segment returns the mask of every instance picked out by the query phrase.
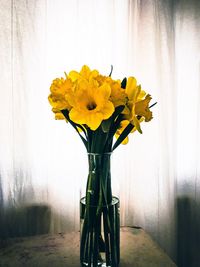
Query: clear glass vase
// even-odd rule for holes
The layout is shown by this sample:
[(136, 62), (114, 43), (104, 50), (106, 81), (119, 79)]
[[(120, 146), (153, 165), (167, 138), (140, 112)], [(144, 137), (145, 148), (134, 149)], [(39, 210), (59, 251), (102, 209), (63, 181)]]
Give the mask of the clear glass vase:
[(89, 170), (86, 191), (86, 196), (80, 199), (80, 221), (81, 225), (80, 246), (80, 257), (81, 267), (98, 267), (96, 266), (118, 267), (120, 259), (120, 231), (119, 208), (119, 199), (112, 196), (110, 166), (110, 153), (98, 154), (90, 153), (88, 154)]

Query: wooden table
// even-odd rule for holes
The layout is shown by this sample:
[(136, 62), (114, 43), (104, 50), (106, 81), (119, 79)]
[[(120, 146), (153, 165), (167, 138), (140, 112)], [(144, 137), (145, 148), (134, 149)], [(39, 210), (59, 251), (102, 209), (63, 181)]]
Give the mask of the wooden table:
[[(80, 267), (79, 260), (79, 233), (61, 234), (63, 233), (55, 235), (45, 235), (23, 238), (11, 239), (6, 247), (0, 249), (0, 267)], [(144, 230), (136, 228), (121, 228), (121, 258), (120, 267), (177, 267), (172, 261), (157, 245)]]

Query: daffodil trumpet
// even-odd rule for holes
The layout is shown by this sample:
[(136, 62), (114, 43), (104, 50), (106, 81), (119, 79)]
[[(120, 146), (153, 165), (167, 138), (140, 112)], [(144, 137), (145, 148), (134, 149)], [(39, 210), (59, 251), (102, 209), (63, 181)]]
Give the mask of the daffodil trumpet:
[[(49, 102), (55, 115), (55, 119), (64, 120), (74, 128), (84, 144), (88, 154), (89, 172), (87, 182), (85, 197), (85, 205), (83, 211), (83, 222), (81, 234), (80, 253), (81, 266), (96, 267), (102, 264), (102, 253), (104, 253), (106, 266), (118, 267), (119, 260), (119, 227), (118, 204), (113, 206), (113, 199), (111, 186), (110, 159), (111, 153), (121, 144), (127, 144), (129, 140), (129, 135), (137, 131), (142, 134), (141, 123), (148, 122), (152, 119), (152, 114), (151, 109), (156, 103), (150, 106), (151, 96), (143, 90), (134, 77), (129, 77), (122, 80), (115, 80), (111, 78), (113, 68), (112, 66), (109, 76), (103, 76), (96, 70), (91, 70), (88, 66), (84, 65), (80, 72), (72, 71), (64, 77), (54, 79), (50, 87)], [(115, 136), (117, 141), (113, 142)]]

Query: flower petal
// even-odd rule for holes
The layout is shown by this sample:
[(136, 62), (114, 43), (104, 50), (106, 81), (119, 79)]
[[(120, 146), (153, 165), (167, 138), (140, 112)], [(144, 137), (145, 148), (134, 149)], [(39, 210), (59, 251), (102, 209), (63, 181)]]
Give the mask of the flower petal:
[(108, 119), (113, 113), (115, 109), (114, 110), (114, 106), (112, 102), (108, 101), (104, 106), (101, 111), (101, 114), (103, 114), (103, 119)]
[(134, 91), (136, 89), (137, 85), (137, 80), (133, 77), (129, 77), (127, 83), (125, 91), (128, 96), (129, 99), (133, 99)]
[(149, 106), (148, 106), (151, 99), (152, 99), (150, 95), (148, 94), (145, 98), (145, 99), (140, 101), (135, 104), (135, 113), (140, 116), (144, 116), (145, 117), (145, 121), (147, 122), (151, 120), (152, 118), (152, 113), (149, 108)]
[(76, 71), (71, 71), (68, 75), (68, 76), (72, 81), (73, 82), (77, 80), (80, 76), (80, 74)]
[(141, 129), (139, 120), (135, 117), (137, 116), (133, 116), (131, 123), (135, 126), (139, 133), (140, 132), (142, 135), (142, 130)]
[(91, 112), (92, 113), (87, 116), (87, 120), (86, 123), (91, 130), (96, 130), (100, 125), (103, 119), (103, 115), (101, 113), (97, 113)]
[(122, 142), (121, 144), (126, 145), (128, 142), (128, 140), (129, 142), (128, 135)]
[(84, 124), (86, 123), (85, 114), (78, 111), (77, 109), (73, 108), (72, 108), (69, 113), (69, 118), (74, 122), (80, 124)]
[(111, 88), (110, 85), (105, 83), (106, 84), (104, 84), (98, 88), (98, 91), (101, 96), (106, 100), (110, 97), (111, 92)]

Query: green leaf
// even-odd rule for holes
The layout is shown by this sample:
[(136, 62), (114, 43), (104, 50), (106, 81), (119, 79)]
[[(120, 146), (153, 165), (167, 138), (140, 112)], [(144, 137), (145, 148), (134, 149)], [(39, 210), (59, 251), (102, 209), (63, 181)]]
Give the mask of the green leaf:
[(118, 106), (116, 107), (114, 112), (111, 117), (113, 120), (122, 112), (125, 106), (123, 105)]
[(88, 152), (91, 152), (92, 141), (93, 135), (93, 131), (86, 125), (83, 126), (86, 128), (87, 134), (88, 148)]
[(111, 77), (113, 70), (113, 65), (111, 65), (111, 71), (109, 75), (109, 77)]
[(121, 106), (117, 106), (115, 109), (115, 110), (110, 118), (106, 120), (103, 120), (101, 125), (102, 127), (103, 132), (107, 133), (108, 131), (109, 133), (110, 127), (114, 122), (114, 121), (119, 114), (123, 111), (124, 107), (124, 105), (119, 105)]
[(113, 140), (114, 135), (118, 128), (120, 124), (120, 123), (123, 119), (123, 114), (119, 114), (117, 118), (113, 121), (112, 125), (111, 125), (108, 137), (106, 144), (107, 147), (109, 147), (109, 151), (111, 151), (111, 148)]
[(121, 84), (121, 88), (125, 89), (126, 87), (127, 82), (127, 78), (126, 77), (122, 80)]
[(69, 111), (67, 110), (61, 110), (62, 113), (69, 122), (77, 132), (84, 144), (88, 152), (88, 144), (87, 139), (86, 140), (82, 135), (81, 135), (78, 129), (78, 127), (82, 129), (86, 137), (87, 138), (87, 136), (85, 129), (80, 125), (75, 123), (71, 120), (70, 121), (69, 115)]
[(67, 110), (61, 110), (61, 111), (67, 120), (72, 124), (80, 128), (84, 133), (87, 138), (87, 134), (83, 126), (79, 124), (74, 123), (69, 117), (69, 111)]
[(109, 119), (105, 120), (103, 120), (101, 126), (104, 133), (105, 133), (109, 132), (110, 126), (112, 121), (110, 117)]
[(109, 127), (108, 137), (106, 143), (105, 147), (106, 146), (110, 152), (110, 149), (111, 151), (112, 141), (113, 137), (123, 117), (123, 114), (120, 113), (123, 111), (124, 107), (124, 105), (122, 105), (117, 107), (116, 106), (115, 110), (110, 119), (111, 120), (110, 129)]
[(134, 125), (130, 123), (129, 123), (122, 133), (121, 134), (115, 143), (112, 149), (112, 151), (118, 147), (128, 135), (134, 127)]
[(120, 114), (113, 123), (113, 124), (110, 130), (109, 135), (111, 137), (113, 137), (119, 126), (121, 121), (123, 120), (123, 116), (124, 115)]
[(150, 106), (148, 107), (151, 108), (158, 103), (156, 102), (154, 103)]

